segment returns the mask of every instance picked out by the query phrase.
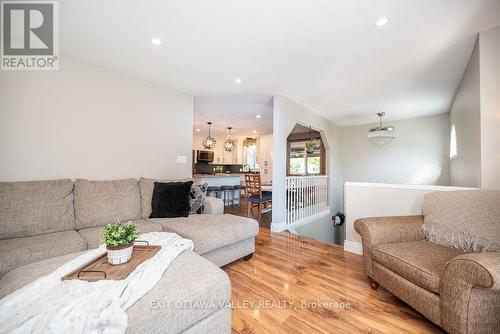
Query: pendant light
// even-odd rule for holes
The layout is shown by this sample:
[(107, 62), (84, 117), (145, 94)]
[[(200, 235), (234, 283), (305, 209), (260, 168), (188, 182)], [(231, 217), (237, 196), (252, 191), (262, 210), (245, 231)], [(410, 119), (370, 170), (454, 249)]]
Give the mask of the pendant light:
[(228, 152), (232, 152), (233, 151), (235, 147), (235, 143), (234, 142), (231, 138), (231, 131), (232, 127), (228, 127), (228, 132), (227, 137), (224, 143), (224, 150)]
[(394, 127), (389, 125), (383, 126), (382, 121), (382, 117), (385, 116), (385, 112), (381, 112), (377, 114), (379, 118), (379, 126), (371, 128), (368, 132), (368, 139), (371, 143), (376, 145), (381, 146), (388, 144), (395, 140), (396, 136), (394, 132)]
[(215, 139), (211, 137), (211, 126), (212, 122), (207, 122), (208, 126), (208, 135), (207, 137), (203, 139), (202, 144), (205, 149), (211, 149), (215, 148), (216, 144), (216, 140)]

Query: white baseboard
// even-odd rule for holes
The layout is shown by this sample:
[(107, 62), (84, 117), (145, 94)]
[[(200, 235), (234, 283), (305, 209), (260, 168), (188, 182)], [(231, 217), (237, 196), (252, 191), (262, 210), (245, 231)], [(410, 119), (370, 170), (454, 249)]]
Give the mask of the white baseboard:
[(274, 232), (281, 232), (285, 230), (291, 230), (291, 229), (295, 230), (296, 228), (307, 224), (313, 222), (318, 219), (331, 215), (330, 207), (327, 207), (325, 210), (310, 217), (294, 223), (295, 224), (286, 224), (286, 222), (276, 223), (272, 222), (271, 225), (271, 231)]
[(272, 222), (270, 228), (272, 232), (281, 232), (287, 229), (285, 222), (277, 223)]
[(345, 240), (344, 243), (344, 251), (345, 251), (361, 255), (363, 254), (362, 248), (362, 244), (358, 242), (351, 241)]

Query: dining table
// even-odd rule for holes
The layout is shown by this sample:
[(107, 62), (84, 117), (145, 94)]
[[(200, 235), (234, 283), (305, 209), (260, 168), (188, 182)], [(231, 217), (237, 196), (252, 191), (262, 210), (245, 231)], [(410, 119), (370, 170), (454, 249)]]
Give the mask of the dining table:
[(262, 185), (261, 188), (262, 191), (265, 191), (272, 192), (272, 185)]

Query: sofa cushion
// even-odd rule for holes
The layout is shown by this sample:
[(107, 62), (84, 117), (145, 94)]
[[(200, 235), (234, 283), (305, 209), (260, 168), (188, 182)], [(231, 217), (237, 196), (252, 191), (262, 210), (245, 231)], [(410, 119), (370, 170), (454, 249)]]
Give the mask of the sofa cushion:
[(426, 240), (418, 241), (397, 243), (381, 244), (372, 247), (372, 260), (415, 284), (429, 291), (439, 294), (440, 280), (444, 273), (446, 262), (463, 253), (453, 248), (438, 245)]
[(173, 232), (185, 238), (190, 239), (194, 242), (194, 251), (199, 254), (204, 254), (217, 249), (237, 243), (246, 239), (254, 237), (258, 234), (259, 228), (258, 222), (252, 219), (228, 214), (222, 215), (216, 215), (205, 214), (201, 215), (190, 215), (189, 217), (173, 218), (153, 218), (148, 220), (163, 225), (164, 231)]
[(170, 180), (166, 179), (156, 179), (140, 177), (139, 181), (139, 185), (141, 201), (141, 206), (142, 210), (141, 214), (141, 218), (145, 219), (149, 218), (152, 210), (152, 206), (151, 206), (154, 187), (154, 182), (184, 182), (193, 181), (193, 178), (174, 179)]
[(133, 220), (139, 218), (141, 209), (139, 188), (137, 180), (131, 178), (129, 179), (106, 181), (93, 181), (82, 179), (75, 180), (74, 187), (74, 202), (76, 222), (76, 229), (81, 229), (115, 223), (119, 220), (124, 221)]
[(63, 180), (19, 182), (0, 182), (0, 239), (26, 237), (30, 236), (74, 229), (73, 186), (73, 182), (68, 179)]
[(425, 238), (438, 244), (451, 247), (468, 252), (500, 251), (500, 191), (486, 190), (464, 190), (462, 191), (454, 191), (434, 192), (425, 195), (422, 208), (424, 216), (424, 222), (423, 229)]
[(11, 270), (18, 267), (34, 262), (66, 254), (78, 252), (87, 249), (87, 243), (75, 230), (66, 231), (28, 237), (0, 240), (0, 277), (4, 275)]
[[(78, 230), (78, 233), (86, 240), (88, 244), (88, 248), (91, 249), (99, 247), (101, 243), (101, 232), (104, 227), (100, 226), (98, 227), (94, 227), (83, 229)], [(138, 226), (139, 232), (140, 234), (144, 233), (153, 232), (163, 232), (162, 225), (144, 220), (139, 220), (134, 221)]]
[(222, 215), (224, 212), (224, 203), (222, 199), (207, 196), (204, 201), (204, 214), (215, 214)]
[[(209, 316), (229, 304), (231, 297), (231, 283), (226, 273), (211, 262), (190, 251), (185, 251), (173, 261), (158, 284), (148, 293), (127, 310), (129, 325), (127, 332), (138, 333), (179, 333)], [(213, 332), (207, 329), (206, 333)], [(206, 306), (199, 304), (204, 302)], [(227, 320), (230, 322), (230, 316)]]
[[(173, 260), (156, 286), (127, 310), (128, 320), (127, 333), (179, 333), (213, 314), (230, 301), (231, 295), (231, 284), (225, 272), (207, 260), (187, 249)], [(50, 273), (65, 263), (82, 254), (76, 253), (30, 264), (11, 271), (0, 280), (0, 299), (7, 295), (37, 279)], [(213, 306), (206, 307), (200, 306), (200, 303), (207, 303), (213, 301)], [(230, 322), (230, 317), (226, 320)]]
[(78, 256), (84, 254), (87, 250), (84, 251), (62, 255), (31, 263), (17, 268), (10, 271), (0, 279), (0, 299), (1, 299), (18, 289), (34, 281), (35, 280), (52, 272), (63, 264), (72, 260)]

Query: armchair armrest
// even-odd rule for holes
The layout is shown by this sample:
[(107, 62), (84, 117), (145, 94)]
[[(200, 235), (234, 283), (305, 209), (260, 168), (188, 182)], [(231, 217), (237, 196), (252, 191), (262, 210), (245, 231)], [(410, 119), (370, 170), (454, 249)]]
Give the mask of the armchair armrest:
[(222, 215), (224, 212), (224, 204), (222, 200), (222, 199), (207, 196), (205, 199), (204, 203), (205, 209), (204, 213), (207, 214), (218, 214)]
[(473, 253), (457, 256), (447, 263), (440, 287), (441, 305), (441, 319), (442, 327), (447, 331), (453, 333), (492, 333), (500, 331), (500, 253)]
[(372, 269), (371, 248), (376, 245), (380, 244), (422, 240), (423, 236), (422, 225), (424, 221), (422, 216), (393, 216), (391, 217), (381, 217), (361, 218), (355, 221), (354, 226), (355, 231), (361, 235), (363, 248), (364, 265), (366, 273), (371, 277), (372, 273)]

